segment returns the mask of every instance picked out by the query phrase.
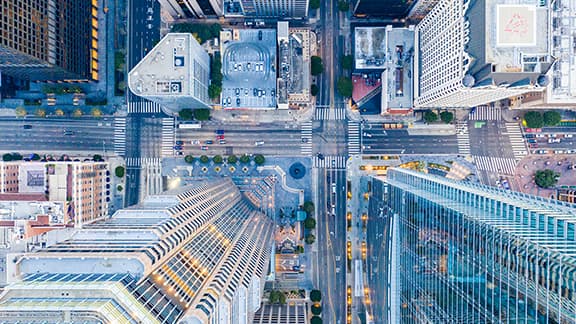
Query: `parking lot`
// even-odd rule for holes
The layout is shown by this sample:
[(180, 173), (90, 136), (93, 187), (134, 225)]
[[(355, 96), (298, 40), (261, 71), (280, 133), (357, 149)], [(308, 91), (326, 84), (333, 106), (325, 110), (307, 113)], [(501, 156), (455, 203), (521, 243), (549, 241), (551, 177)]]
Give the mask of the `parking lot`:
[(276, 108), (275, 98), (276, 92), (276, 69), (275, 65), (276, 57), (276, 31), (272, 29), (248, 29), (235, 31), (238, 35), (238, 39), (230, 40), (224, 44), (224, 53), (222, 57), (223, 82), (222, 97), (222, 105), (224, 109), (263, 108)]

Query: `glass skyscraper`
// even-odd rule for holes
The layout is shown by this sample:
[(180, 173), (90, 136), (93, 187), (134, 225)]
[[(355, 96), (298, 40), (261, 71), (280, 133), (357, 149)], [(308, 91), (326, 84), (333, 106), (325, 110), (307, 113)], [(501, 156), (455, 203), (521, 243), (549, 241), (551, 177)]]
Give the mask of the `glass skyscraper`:
[(139, 205), (118, 211), (111, 218), (85, 226), (70, 239), (30, 254), (9, 256), (8, 278), (12, 282), (0, 296), (0, 323), (168, 323), (247, 323), (259, 307), (272, 246), (272, 220), (254, 209), (244, 198), (229, 178), (210, 181), (200, 181), (192, 185), (147, 198)]
[(396, 169), (388, 171), (386, 195), (395, 226), (393, 232), (398, 263), (390, 266), (399, 282), (396, 292), (398, 308), (396, 322), (407, 323), (576, 323), (576, 247), (575, 236), (576, 210), (574, 205), (547, 199), (475, 184), (455, 181), (410, 170)]

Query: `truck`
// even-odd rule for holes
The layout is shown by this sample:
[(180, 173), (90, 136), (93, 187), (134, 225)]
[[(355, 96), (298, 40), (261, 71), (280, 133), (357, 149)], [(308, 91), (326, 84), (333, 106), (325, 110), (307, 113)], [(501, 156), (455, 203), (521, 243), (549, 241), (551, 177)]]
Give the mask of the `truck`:
[(201, 127), (201, 123), (181, 123), (180, 125), (179, 123), (179, 128), (182, 129), (200, 129)]

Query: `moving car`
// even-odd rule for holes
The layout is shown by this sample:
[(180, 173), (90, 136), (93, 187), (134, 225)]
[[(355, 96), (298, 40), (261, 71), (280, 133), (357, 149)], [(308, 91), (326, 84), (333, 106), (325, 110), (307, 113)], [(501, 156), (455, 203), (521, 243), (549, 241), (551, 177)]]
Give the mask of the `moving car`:
[(208, 145), (213, 144), (213, 141), (211, 140), (206, 140), (205, 143), (206, 144)]
[(184, 144), (183, 141), (179, 140), (175, 142), (176, 145), (180, 145), (180, 146)]
[(208, 150), (208, 146), (203, 146), (202, 145), (201, 150)]
[(26, 129), (31, 129), (32, 127), (32, 125), (23, 125), (23, 128)]

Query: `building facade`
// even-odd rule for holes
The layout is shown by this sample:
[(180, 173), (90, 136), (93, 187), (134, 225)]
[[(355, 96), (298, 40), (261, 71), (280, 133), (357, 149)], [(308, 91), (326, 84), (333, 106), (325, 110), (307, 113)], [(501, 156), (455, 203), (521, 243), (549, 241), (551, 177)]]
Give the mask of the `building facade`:
[(166, 10), (174, 19), (199, 18), (221, 17), (223, 14), (223, 1), (221, 0), (158, 0), (164, 10)]
[(413, 1), (411, 0), (406, 1), (398, 0), (356, 0), (353, 4), (353, 12), (356, 17), (377, 17), (393, 19), (404, 19)]
[(210, 79), (210, 58), (206, 51), (196, 40), (191, 33), (169, 33), (128, 73), (128, 85), (131, 91), (137, 95), (161, 104), (166, 113), (171, 115), (183, 108), (210, 108), (210, 102), (208, 91)]
[(481, 185), (451, 180), (406, 169), (389, 170), (386, 181), (388, 185), (387, 202), (394, 219), (393, 237), (398, 241), (394, 247), (399, 265), (396, 274), (391, 276), (400, 282), (395, 298), (399, 298), (396, 323), (574, 323), (576, 318), (576, 205)]
[(263, 288), (263, 279), (267, 271), (273, 237), (273, 225), (270, 219), (253, 209), (229, 178), (209, 181), (202, 181), (155, 196), (150, 196), (138, 205), (118, 211), (111, 218), (85, 226), (70, 239), (32, 254), (8, 256), (12, 260), (7, 279), (12, 282), (0, 296), (0, 318), (5, 321), (37, 321), (58, 322), (67, 321), (80, 322), (97, 320), (110, 323), (250, 323), (256, 310), (260, 307)]
[(78, 227), (102, 218), (108, 216), (109, 186), (108, 162), (93, 162), (55, 161), (45, 162), (15, 161), (7, 162), (1, 161), (0, 166), (0, 201), (46, 201), (62, 203), (65, 216), (61, 225), (71, 225)]
[(34, 81), (98, 81), (98, 0), (85, 1), (65, 0), (1, 0), (0, 5), (1, 18), (0, 26), (0, 70), (7, 75)]
[(548, 84), (547, 74), (555, 60), (551, 54), (549, 43), (550, 36), (549, 9), (544, 1), (538, 4), (528, 1), (496, 0), (450, 0), (438, 2), (417, 26), (416, 31), (415, 66), (415, 108), (444, 107), (473, 107), (504, 99), (518, 97), (529, 92), (543, 92)]
[(245, 16), (250, 17), (269, 17), (302, 18), (307, 17), (308, 14), (309, 0), (241, 0), (240, 2), (242, 10)]

